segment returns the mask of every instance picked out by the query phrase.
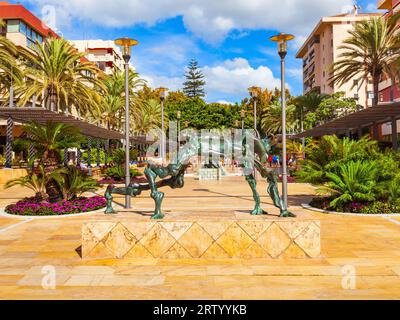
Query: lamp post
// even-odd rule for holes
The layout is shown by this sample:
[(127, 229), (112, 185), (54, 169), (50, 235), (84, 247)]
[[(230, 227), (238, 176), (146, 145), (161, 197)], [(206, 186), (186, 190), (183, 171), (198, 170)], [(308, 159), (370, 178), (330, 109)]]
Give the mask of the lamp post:
[(165, 164), (166, 160), (166, 151), (165, 132), (164, 113), (164, 104), (167, 94), (168, 89), (163, 87), (161, 87), (156, 89), (156, 90), (159, 94), (160, 99), (161, 103), (161, 129), (162, 133), (161, 140), (161, 153), (162, 163)]
[(281, 93), (282, 115), (282, 164), (282, 183), (283, 199), (285, 208), (282, 209), (287, 210), (288, 196), (288, 190), (287, 167), (287, 163), (286, 159), (287, 157), (286, 134), (286, 97), (285, 74), (285, 58), (287, 54), (287, 42), (294, 39), (294, 35), (281, 33), (277, 35), (270, 38), (270, 40), (278, 43), (278, 52), (281, 59)]
[(257, 101), (258, 95), (262, 88), (253, 86), (254, 87), (249, 88), (248, 90), (252, 99), (253, 99), (254, 117), (254, 129), (256, 133), (257, 131)]
[(242, 123), (241, 121), (242, 127), (242, 133), (244, 130), (245, 124), (245, 120), (246, 112), (243, 108), (241, 111), (241, 119)]
[[(131, 58), (131, 47), (137, 45), (138, 41), (128, 37), (118, 38), (120, 39), (115, 40), (115, 44), (121, 47), (124, 61), (125, 63), (125, 157), (125, 185), (127, 189), (130, 184), (130, 124), (129, 91), (129, 62)], [(131, 206), (131, 199), (130, 195), (126, 195), (125, 200), (125, 208), (130, 210)]]
[(178, 138), (177, 136), (178, 142), (178, 151), (179, 153), (180, 143), (180, 127), (181, 115), (181, 111), (177, 111), (177, 126), (178, 126), (177, 130), (178, 132), (177, 131)]

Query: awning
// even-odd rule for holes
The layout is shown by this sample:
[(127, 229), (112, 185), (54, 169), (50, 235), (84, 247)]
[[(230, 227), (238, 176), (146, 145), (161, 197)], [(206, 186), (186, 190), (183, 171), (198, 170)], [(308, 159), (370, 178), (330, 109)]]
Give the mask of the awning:
[(107, 139), (122, 139), (125, 137), (120, 132), (109, 130), (99, 126), (91, 124), (73, 116), (51, 111), (45, 108), (33, 107), (25, 108), (27, 107), (15, 107), (11, 108), (7, 107), (0, 107), (0, 118), (6, 119), (10, 117), (14, 120), (21, 123), (28, 123), (34, 121), (38, 122), (40, 124), (44, 124), (49, 121), (62, 123), (72, 125), (80, 129), (83, 134), (94, 138)]
[(344, 133), (349, 131), (386, 123), (400, 119), (400, 102), (392, 102), (390, 103), (382, 103), (375, 107), (370, 107), (357, 112), (352, 113), (335, 120), (323, 124), (299, 134), (294, 137), (296, 138), (311, 137), (317, 137), (325, 135), (331, 135), (339, 133)]

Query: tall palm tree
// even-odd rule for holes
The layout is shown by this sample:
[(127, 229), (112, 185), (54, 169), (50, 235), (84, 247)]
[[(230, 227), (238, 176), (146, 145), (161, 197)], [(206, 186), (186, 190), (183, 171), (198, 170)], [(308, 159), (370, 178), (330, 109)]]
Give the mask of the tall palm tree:
[[(132, 114), (134, 127), (135, 131), (142, 134), (146, 134), (152, 129), (159, 128), (161, 125), (161, 105), (159, 101), (154, 99), (149, 99), (151, 100), (146, 101), (135, 107)], [(164, 119), (165, 123), (169, 123), (167, 119)]]
[(371, 76), (373, 83), (374, 99), (373, 106), (376, 106), (378, 102), (379, 84), (382, 76), (386, 75), (393, 79), (397, 77), (395, 63), (400, 59), (400, 38), (398, 34), (398, 29), (396, 23), (400, 17), (396, 15), (387, 20), (382, 17), (373, 18), (369, 20), (362, 21), (357, 23), (353, 30), (349, 31), (350, 37), (343, 42), (345, 43), (337, 48), (344, 50), (339, 56), (339, 60), (333, 64), (333, 72), (330, 80), (332, 84), (337, 83), (341, 85), (348, 82), (355, 77), (360, 85), (366, 81)]
[[(262, 113), (261, 118), (261, 125), (264, 132), (268, 135), (274, 135), (282, 133), (282, 108), (279, 102), (275, 102), (270, 105), (266, 111)], [(295, 129), (297, 124), (296, 115), (295, 110), (296, 112), (296, 105), (288, 105), (286, 110), (287, 114), (286, 115), (287, 123), (286, 123), (288, 132)]]
[(28, 61), (27, 71), (29, 78), (19, 90), (20, 98), (19, 104), (24, 105), (35, 96), (40, 100), (44, 100), (46, 105), (49, 109), (67, 111), (72, 112), (72, 108), (75, 107), (79, 114), (84, 114), (89, 111), (95, 110), (99, 103), (100, 97), (98, 93), (94, 88), (102, 85), (98, 78), (100, 71), (93, 63), (82, 61), (85, 53), (80, 53), (67, 41), (63, 39), (48, 38), (43, 44), (36, 42), (34, 49), (34, 53), (26, 53), (26, 57)]
[[(23, 78), (23, 73), (20, 67), (19, 63), (17, 59), (18, 51), (15, 45), (9, 40), (5, 36), (0, 35), (0, 93), (3, 97), (7, 95), (10, 87), (15, 83), (20, 83)], [(0, 19), (0, 28), (4, 26), (4, 22)]]
[[(100, 93), (102, 98), (98, 109), (94, 116), (96, 120), (101, 122), (108, 127), (106, 128), (116, 130), (121, 128), (125, 107), (125, 77), (124, 72), (119, 71), (115, 71), (112, 75), (105, 77), (102, 82), (102, 86), (100, 89)], [(140, 105), (137, 95), (137, 88), (143, 85), (143, 80), (139, 78), (138, 74), (130, 70), (129, 77), (130, 105), (133, 110), (135, 106)]]

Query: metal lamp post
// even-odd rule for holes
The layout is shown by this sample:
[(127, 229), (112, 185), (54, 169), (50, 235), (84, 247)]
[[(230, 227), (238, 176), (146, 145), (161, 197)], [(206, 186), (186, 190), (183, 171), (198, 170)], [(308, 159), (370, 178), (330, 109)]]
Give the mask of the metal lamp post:
[(178, 144), (178, 150), (179, 152), (180, 144), (180, 127), (181, 115), (181, 111), (177, 111), (177, 126), (178, 126), (177, 130), (178, 132), (177, 131), (178, 138), (177, 136)]
[[(125, 151), (126, 155), (125, 162), (125, 185), (127, 189), (130, 184), (130, 114), (129, 91), (129, 62), (131, 58), (131, 47), (137, 45), (138, 41), (128, 37), (120, 38), (115, 40), (115, 44), (121, 47), (125, 64)], [(125, 205), (126, 209), (131, 209), (131, 197), (128, 195), (126, 195), (125, 200)]]
[(283, 198), (285, 207), (284, 210), (286, 210), (288, 205), (288, 188), (287, 165), (287, 160), (286, 162), (287, 155), (286, 132), (286, 97), (285, 74), (285, 58), (287, 54), (287, 42), (294, 39), (294, 35), (281, 33), (277, 35), (270, 38), (270, 40), (278, 43), (278, 52), (281, 58), (281, 93), (282, 115), (282, 159), (282, 165), (283, 163), (282, 172), (282, 184)]
[(256, 133), (257, 131), (257, 100), (259, 93), (260, 91), (261, 93), (261, 88), (259, 87), (254, 87), (254, 86), (248, 89), (248, 90), (252, 99), (253, 99), (254, 117), (254, 129)]
[(243, 133), (245, 126), (245, 122), (246, 112), (243, 108), (241, 111), (241, 118), (242, 124), (241, 122), (242, 126), (242, 131)]
[(165, 164), (166, 160), (166, 149), (165, 132), (164, 113), (164, 104), (167, 94), (168, 89), (163, 87), (161, 87), (156, 89), (156, 90), (159, 94), (160, 99), (161, 103), (161, 129), (162, 133), (161, 140), (161, 153), (162, 163)]

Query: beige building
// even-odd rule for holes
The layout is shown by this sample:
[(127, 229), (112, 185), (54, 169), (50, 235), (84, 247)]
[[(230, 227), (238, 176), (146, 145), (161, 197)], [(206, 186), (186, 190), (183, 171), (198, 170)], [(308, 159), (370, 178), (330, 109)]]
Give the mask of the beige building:
[(90, 61), (96, 64), (101, 70), (107, 74), (112, 74), (114, 69), (123, 70), (124, 62), (121, 51), (118, 46), (115, 45), (113, 41), (109, 40), (71, 40), (70, 42), (81, 52), (85, 52), (85, 57)]
[(340, 86), (336, 84), (333, 86), (330, 85), (331, 69), (332, 64), (337, 61), (342, 50), (338, 48), (349, 35), (348, 31), (352, 29), (355, 23), (376, 16), (380, 16), (380, 13), (364, 14), (360, 14), (355, 11), (353, 14), (343, 14), (330, 17), (323, 17), (309, 36), (296, 55), (297, 58), (303, 60), (303, 93), (306, 94), (314, 90), (320, 93), (331, 94), (338, 92), (344, 92), (346, 98), (357, 98), (359, 104), (365, 107), (371, 105), (373, 93), (371, 81), (365, 81), (361, 84), (354, 78), (347, 83)]

